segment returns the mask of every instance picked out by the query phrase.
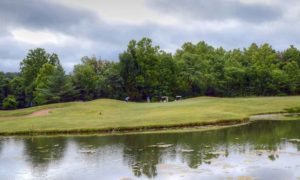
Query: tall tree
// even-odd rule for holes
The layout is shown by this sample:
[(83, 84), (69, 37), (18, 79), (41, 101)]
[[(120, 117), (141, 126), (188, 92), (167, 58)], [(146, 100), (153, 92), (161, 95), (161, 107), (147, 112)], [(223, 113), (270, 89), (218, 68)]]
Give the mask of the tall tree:
[(25, 99), (26, 99), (25, 93), (24, 80), (22, 77), (18, 76), (16, 77), (14, 77), (9, 83), (9, 94), (14, 95), (16, 99), (18, 102), (18, 107), (21, 108), (25, 107), (26, 105)]
[(177, 84), (177, 68), (176, 63), (173, 58), (171, 54), (167, 53), (166, 53), (162, 51), (160, 55), (159, 56), (159, 62), (157, 70), (158, 72), (158, 84), (155, 88), (155, 95), (161, 95), (174, 96), (178, 93), (180, 93)]
[(159, 72), (158, 74), (159, 64), (159, 57), (161, 52), (158, 46), (152, 46), (152, 40), (148, 38), (143, 38), (138, 42), (134, 41), (130, 41), (127, 50), (120, 55), (120, 71), (121, 75), (124, 80), (125, 90), (127, 94), (134, 100), (141, 100), (148, 96), (152, 95), (156, 92), (154, 87), (158, 86), (158, 80)]
[(51, 54), (47, 53), (44, 49), (40, 48), (37, 48), (33, 50), (30, 50), (25, 59), (21, 62), (20, 67), (21, 71), (21, 75), (24, 80), (24, 86), (27, 88), (25, 89), (26, 95), (26, 101), (29, 106), (31, 106), (34, 98), (33, 93), (35, 89), (35, 85), (34, 83), (37, 77), (40, 70), (43, 66), (44, 64), (48, 63), (54, 65), (55, 65), (59, 64), (59, 60), (57, 55), (53, 53), (54, 54)]
[(143, 38), (139, 41), (131, 40), (126, 50), (119, 55), (119, 62), (115, 62), (98, 59), (94, 57), (83, 57), (81, 64), (75, 65), (72, 75), (66, 75), (56, 54), (50, 54), (40, 48), (30, 50), (27, 56), (21, 63), (21, 73), (0, 73), (0, 108), (3, 108), (3, 102), (12, 107), (16, 106), (20, 108), (32, 105), (32, 101), (38, 104), (44, 104), (56, 102), (63, 102), (76, 99), (85, 100), (90, 100), (98, 98), (123, 98), (130, 95), (131, 100), (140, 101), (145, 100), (148, 95), (152, 97), (166, 95), (172, 97), (176, 95), (182, 95), (188, 97), (203, 95), (214, 96), (242, 96), (255, 95), (259, 96), (300, 94), (300, 52), (296, 47), (292, 46), (283, 51), (277, 52), (268, 44), (258, 45), (254, 43), (242, 50), (238, 49), (227, 51), (221, 47), (216, 49), (203, 41), (195, 44), (187, 42), (173, 54), (164, 52), (157, 46), (152, 45), (152, 40), (148, 38)]
[(223, 94), (226, 96), (242, 96), (247, 94), (246, 85), (246, 68), (243, 64), (243, 58), (244, 60), (243, 54), (240, 49), (236, 49), (227, 53), (225, 59), (226, 57), (224, 72), (224, 79), (225, 83), (224, 90)]
[(4, 73), (2, 72), (0, 72), (0, 109), (2, 106), (3, 101), (8, 95), (8, 86), (9, 82)]
[(297, 48), (292, 45), (282, 53), (282, 56), (284, 57), (282, 57), (284, 61), (291, 62), (293, 61), (299, 64), (297, 65), (300, 66), (300, 52)]
[(210, 87), (210, 83), (215, 79), (212, 75), (212, 72), (209, 72), (209, 65), (213, 58), (214, 48), (202, 41), (195, 45), (191, 43), (185, 43), (182, 48), (177, 51), (174, 57), (178, 65), (178, 70), (179, 78), (178, 76), (179, 83), (182, 93), (187, 96), (192, 96), (203, 95), (207, 92)]
[(36, 89), (34, 93), (35, 97), (35, 100), (39, 105), (44, 104), (51, 103), (64, 102), (72, 100), (74, 96), (74, 88), (72, 83), (69, 77), (65, 75), (65, 73), (61, 65), (59, 64), (55, 66), (47, 63), (48, 64), (44, 64), (42, 68), (41, 68), (36, 81)]
[(95, 98), (95, 91), (97, 78), (96, 73), (92, 65), (88, 63), (84, 63), (84, 60), (83, 63), (75, 66), (73, 72), (73, 80), (75, 87), (79, 94), (77, 95), (79, 96), (78, 98), (82, 100), (91, 100)]

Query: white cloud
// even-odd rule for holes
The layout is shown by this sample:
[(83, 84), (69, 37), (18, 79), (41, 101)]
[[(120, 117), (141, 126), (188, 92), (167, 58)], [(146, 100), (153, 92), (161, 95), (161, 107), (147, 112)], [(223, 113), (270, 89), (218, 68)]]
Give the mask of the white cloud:
[(52, 44), (62, 46), (65, 44), (74, 42), (75, 41), (74, 38), (71, 37), (60, 33), (54, 33), (47, 30), (37, 31), (33, 31), (25, 29), (15, 29), (11, 31), (13, 38), (17, 41), (23, 42), (29, 44), (36, 45), (40, 46), (38, 45)]
[(146, 6), (145, 0), (122, 0), (124, 1), (116, 0), (75, 0), (77, 1), (71, 0), (63, 0), (65, 1), (57, 0), (53, 0), (57, 3), (67, 6), (79, 9), (83, 8), (89, 11), (91, 11), (98, 15), (102, 19), (109, 23), (121, 23), (134, 24), (139, 25), (148, 22), (153, 22), (166, 25), (167, 24), (177, 24), (177, 19), (171, 16), (164, 15), (158, 14), (154, 11)]

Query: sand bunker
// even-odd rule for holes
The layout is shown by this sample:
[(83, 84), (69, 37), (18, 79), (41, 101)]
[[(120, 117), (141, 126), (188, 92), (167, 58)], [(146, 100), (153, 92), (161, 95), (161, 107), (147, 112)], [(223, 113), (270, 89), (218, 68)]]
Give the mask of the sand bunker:
[(28, 117), (34, 117), (45, 116), (49, 114), (52, 109), (46, 109), (38, 111), (32, 113), (32, 114), (25, 116)]
[(10, 120), (27, 118), (37, 117), (46, 116), (50, 114), (50, 113), (53, 109), (48, 108), (50, 109), (45, 109), (37, 111), (27, 115), (16, 116), (0, 117), (0, 120)]

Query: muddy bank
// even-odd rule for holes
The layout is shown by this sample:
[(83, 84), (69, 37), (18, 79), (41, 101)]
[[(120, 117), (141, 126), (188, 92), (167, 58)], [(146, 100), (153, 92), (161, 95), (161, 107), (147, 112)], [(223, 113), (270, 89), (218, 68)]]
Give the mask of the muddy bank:
[(300, 113), (276, 113), (272, 114), (263, 114), (250, 116), (249, 120), (251, 121), (262, 120), (288, 120), (299, 119), (300, 121)]

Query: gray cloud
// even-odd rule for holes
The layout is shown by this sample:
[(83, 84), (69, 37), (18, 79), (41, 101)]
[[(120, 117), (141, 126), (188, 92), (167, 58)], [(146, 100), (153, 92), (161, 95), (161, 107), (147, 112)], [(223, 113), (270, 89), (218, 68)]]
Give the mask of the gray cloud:
[(58, 4), (51, 3), (51, 1), (45, 0), (0, 0), (0, 22), (9, 26), (16, 26), (21, 25), (30, 28), (49, 28), (62, 29), (67, 26), (71, 26), (90, 19), (95, 18), (91, 13), (84, 11), (75, 10)]
[[(190, 41), (195, 43), (202, 40), (215, 46), (222, 46), (227, 49), (246, 47), (253, 42), (262, 43), (266, 42), (272, 44), (274, 48), (282, 49), (286, 48), (291, 44), (298, 46), (300, 45), (299, 33), (300, 29), (299, 16), (293, 15), (293, 20), (282, 18), (287, 9), (281, 9), (274, 5), (266, 6), (268, 5), (256, 4), (246, 5), (235, 0), (226, 1), (220, 0), (189, 0), (185, 1), (173, 0), (147, 0), (147, 7), (154, 12), (163, 16), (162, 12), (167, 12), (170, 16), (174, 17), (179, 21), (174, 24), (163, 25), (154, 21), (137, 24), (129, 24), (125, 22), (110, 22), (100, 17), (95, 12), (76, 8), (55, 3), (49, 0), (0, 0), (0, 71), (18, 71), (20, 62), (26, 55), (29, 49), (35, 48), (38, 46), (15, 40), (11, 31), (20, 28), (36, 31), (45, 30), (55, 34), (62, 34), (72, 38), (63, 44), (47, 43), (39, 46), (46, 49), (50, 53), (54, 52), (58, 54), (62, 63), (69, 73), (72, 69), (73, 65), (79, 63), (81, 57), (86, 55), (90, 56), (93, 55), (105, 59), (118, 60), (118, 54), (125, 50), (129, 40), (134, 39), (139, 39), (146, 36), (152, 38), (155, 45), (160, 45), (162, 49), (173, 52), (185, 42)], [(237, 23), (232, 26), (225, 26), (220, 31), (219, 22), (230, 19), (234, 19)], [(209, 28), (201, 26), (204, 18), (206, 23), (212, 21)], [(289, 7), (297, 7), (298, 1), (291, 0)], [(181, 14), (179, 20), (175, 13)], [(189, 22), (197, 20), (195, 25)]]
[(186, 1), (178, 0), (148, 0), (147, 3), (153, 8), (158, 11), (162, 13), (167, 13), (173, 15), (178, 15), (189, 16), (196, 19), (213, 20), (218, 20), (220, 21), (230, 19), (237, 19), (243, 21), (254, 23), (259, 23), (272, 20), (275, 20), (279, 18), (283, 15), (282, 11), (279, 7), (273, 6), (269, 6), (261, 4), (245, 4), (238, 1), (226, 0), (184, 0)]

